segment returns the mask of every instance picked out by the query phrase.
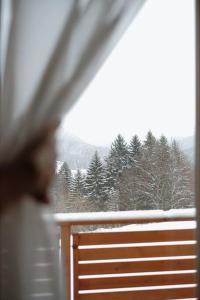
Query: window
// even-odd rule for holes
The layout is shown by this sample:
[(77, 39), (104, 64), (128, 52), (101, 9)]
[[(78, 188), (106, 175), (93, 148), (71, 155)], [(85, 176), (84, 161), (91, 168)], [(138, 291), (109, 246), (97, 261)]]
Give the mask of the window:
[(194, 19), (194, 1), (180, 0), (175, 1), (155, 0), (147, 3), (123, 37), (96, 77), (78, 103), (67, 117), (58, 135), (58, 157), (56, 181), (52, 190), (56, 212), (66, 212), (136, 210), (189, 208), (194, 207), (194, 132), (195, 98)]

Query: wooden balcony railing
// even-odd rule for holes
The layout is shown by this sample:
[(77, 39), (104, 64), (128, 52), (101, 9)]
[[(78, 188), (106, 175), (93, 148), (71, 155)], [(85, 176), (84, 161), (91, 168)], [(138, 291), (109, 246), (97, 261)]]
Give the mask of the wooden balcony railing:
[[(195, 298), (196, 294), (196, 236), (195, 228), (186, 225), (195, 219), (195, 209), (186, 209), (184, 210), (133, 212), (78, 213), (74, 214), (56, 214), (55, 219), (61, 229), (61, 242), (64, 258), (68, 299), (81, 300), (94, 300), (102, 299), (106, 300), (153, 299), (174, 299)], [(158, 226), (152, 230), (150, 225), (148, 230), (144, 225), (143, 229), (127, 231), (116, 230), (109, 232), (86, 232), (72, 234), (72, 226), (79, 225), (110, 224), (131, 224), (159, 222), (161, 224), (169, 221), (184, 221), (184, 226), (172, 227), (163, 229)]]

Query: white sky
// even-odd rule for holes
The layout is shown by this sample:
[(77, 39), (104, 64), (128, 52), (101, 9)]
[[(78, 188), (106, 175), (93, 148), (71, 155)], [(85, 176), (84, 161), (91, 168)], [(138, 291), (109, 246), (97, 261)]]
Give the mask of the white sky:
[(136, 133), (143, 139), (150, 128), (157, 137), (163, 133), (169, 137), (186, 136), (194, 135), (195, 100), (194, 33), (194, 0), (148, 0), (146, 4), (128, 29), (95, 78), (78, 102), (64, 120), (63, 127), (87, 142), (100, 145), (110, 144), (119, 132), (128, 140)]

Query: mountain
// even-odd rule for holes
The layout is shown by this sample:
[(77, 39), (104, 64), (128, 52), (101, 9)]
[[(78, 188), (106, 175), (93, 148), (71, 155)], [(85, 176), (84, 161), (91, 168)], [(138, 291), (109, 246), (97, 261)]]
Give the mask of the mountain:
[(108, 147), (97, 146), (89, 144), (83, 141), (79, 138), (75, 136), (70, 133), (63, 130), (60, 130), (57, 135), (57, 146), (58, 144), (57, 151), (57, 160), (62, 161), (66, 161), (71, 169), (78, 169), (76, 168), (84, 169), (88, 168), (90, 162), (93, 155), (94, 155), (95, 151), (99, 151), (97, 152), (103, 161), (104, 157), (108, 155), (109, 149)]

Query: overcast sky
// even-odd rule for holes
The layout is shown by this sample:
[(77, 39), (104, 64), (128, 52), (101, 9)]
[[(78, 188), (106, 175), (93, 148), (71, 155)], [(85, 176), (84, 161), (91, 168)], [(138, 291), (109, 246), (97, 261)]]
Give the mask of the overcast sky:
[(88, 88), (77, 103), (64, 120), (63, 127), (87, 142), (99, 145), (109, 144), (120, 132), (128, 141), (134, 134), (138, 134), (142, 140), (150, 128), (156, 136), (163, 134), (169, 137), (184, 137), (193, 135), (194, 131), (195, 100), (194, 53), (194, 0), (148, 0), (145, 5), (120, 41)]

